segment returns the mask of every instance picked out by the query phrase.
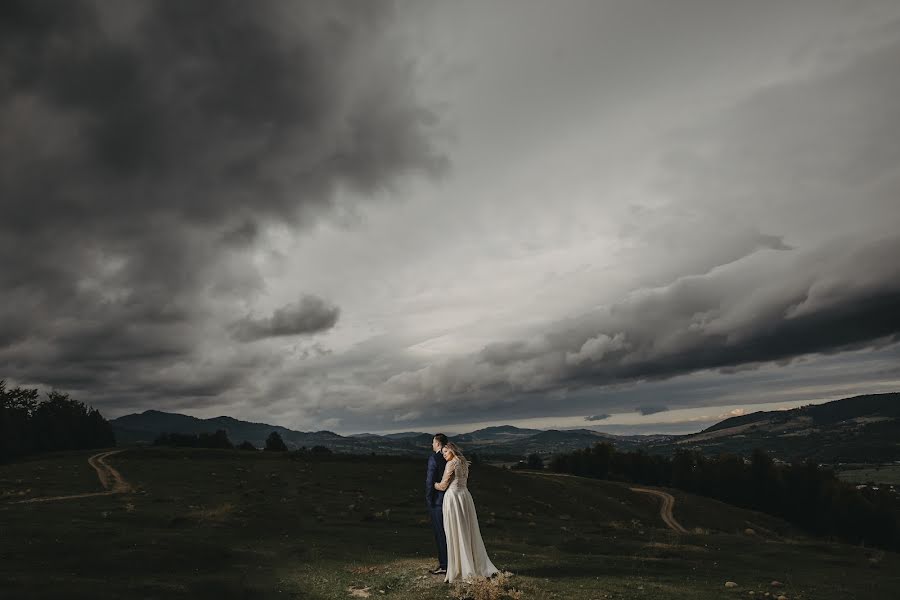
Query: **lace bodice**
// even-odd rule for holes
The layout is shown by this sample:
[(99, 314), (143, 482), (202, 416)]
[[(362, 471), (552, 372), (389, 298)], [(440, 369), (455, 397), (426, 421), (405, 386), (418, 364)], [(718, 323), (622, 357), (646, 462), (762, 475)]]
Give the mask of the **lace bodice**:
[(434, 486), (441, 491), (450, 489), (467, 488), (468, 470), (468, 463), (465, 461), (461, 461), (458, 457), (446, 463), (444, 474), (441, 481)]

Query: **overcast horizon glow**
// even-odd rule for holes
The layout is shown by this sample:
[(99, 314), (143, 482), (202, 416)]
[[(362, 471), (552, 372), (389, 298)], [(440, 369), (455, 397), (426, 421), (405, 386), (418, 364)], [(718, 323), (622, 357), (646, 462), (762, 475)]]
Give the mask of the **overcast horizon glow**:
[(891, 0), (725, 3), (714, 0), (658, 1), (323, 2), (187, 3), (75, 0), (6, 3), (0, 27), (0, 375), (8, 384), (60, 389), (114, 417), (151, 408), (203, 417), (223, 415), (307, 431), (463, 431), (494, 423), (541, 428), (585, 426), (643, 432), (699, 429), (734, 411), (803, 404), (900, 389), (900, 4)]

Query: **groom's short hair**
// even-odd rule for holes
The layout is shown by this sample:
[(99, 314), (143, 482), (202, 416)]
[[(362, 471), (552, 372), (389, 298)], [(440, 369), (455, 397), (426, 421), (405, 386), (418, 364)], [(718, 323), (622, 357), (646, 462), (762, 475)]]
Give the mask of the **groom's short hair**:
[(447, 436), (442, 433), (438, 433), (433, 436), (433, 439), (436, 439), (443, 446), (447, 444), (448, 440)]

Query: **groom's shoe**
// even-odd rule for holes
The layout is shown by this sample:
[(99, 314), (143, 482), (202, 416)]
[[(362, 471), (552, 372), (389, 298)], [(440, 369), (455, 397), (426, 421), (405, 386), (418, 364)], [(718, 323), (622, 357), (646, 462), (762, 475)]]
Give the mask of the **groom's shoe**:
[(440, 567), (439, 568), (432, 570), (431, 573), (435, 575), (444, 574), (446, 574), (446, 568)]

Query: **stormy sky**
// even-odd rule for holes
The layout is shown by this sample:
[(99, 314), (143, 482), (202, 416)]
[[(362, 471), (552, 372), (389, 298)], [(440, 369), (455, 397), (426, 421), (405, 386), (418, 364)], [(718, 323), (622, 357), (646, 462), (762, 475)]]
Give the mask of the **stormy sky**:
[(404, 2), (28, 0), (0, 3), (0, 378), (14, 384), (66, 391), (112, 417), (153, 408), (205, 417), (226, 415), (304, 430), (457, 432), (502, 423), (533, 427), (589, 427), (614, 432), (694, 431), (727, 416), (900, 388), (900, 4), (892, 0), (761, 1), (677, 0)]

